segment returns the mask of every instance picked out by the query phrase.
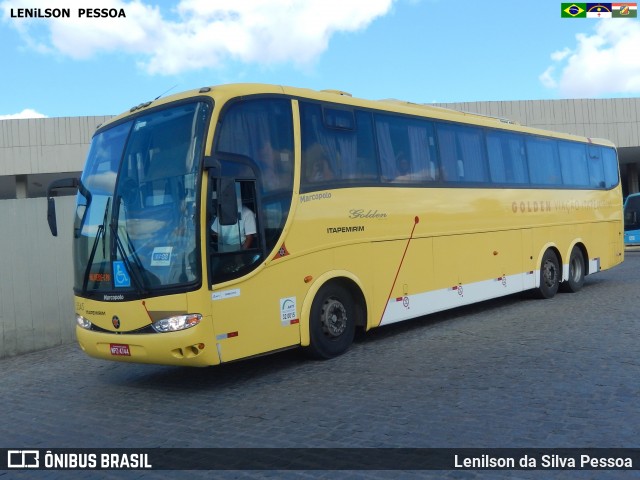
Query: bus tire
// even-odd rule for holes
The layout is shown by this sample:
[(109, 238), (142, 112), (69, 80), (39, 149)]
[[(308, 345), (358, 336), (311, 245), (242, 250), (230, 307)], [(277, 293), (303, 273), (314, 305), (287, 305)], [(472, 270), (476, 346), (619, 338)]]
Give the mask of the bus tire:
[(355, 330), (356, 311), (352, 297), (348, 290), (336, 283), (328, 283), (321, 287), (314, 299), (311, 307), (309, 323), (310, 333), (310, 344), (306, 349), (306, 353), (313, 358), (328, 359), (335, 357), (345, 352), (353, 342)]
[(576, 293), (583, 287), (585, 276), (585, 261), (581, 251), (577, 246), (574, 246), (571, 252), (569, 260), (569, 267), (568, 280), (562, 283), (560, 287), (562, 292)]
[(540, 274), (540, 285), (537, 291), (539, 297), (545, 299), (549, 299), (554, 297), (558, 290), (561, 278), (561, 273), (558, 258), (553, 250), (548, 249), (543, 256), (541, 263)]

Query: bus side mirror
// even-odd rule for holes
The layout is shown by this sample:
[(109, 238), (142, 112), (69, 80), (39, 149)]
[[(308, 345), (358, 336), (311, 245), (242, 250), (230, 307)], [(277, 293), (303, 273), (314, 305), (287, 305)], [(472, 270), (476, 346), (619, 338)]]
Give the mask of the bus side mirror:
[(47, 219), (48, 223), (52, 236), (57, 236), (57, 225), (56, 216), (55, 203), (54, 198), (50, 197), (47, 200)]
[(219, 160), (211, 156), (205, 156), (203, 161), (203, 165), (205, 170), (209, 170), (211, 177), (219, 177), (221, 174), (221, 168), (222, 170), (221, 164)]
[(57, 237), (57, 223), (55, 205), (55, 201), (53, 197), (53, 191), (59, 189), (78, 189), (80, 182), (78, 178), (66, 178), (62, 179), (56, 180), (49, 184), (47, 191), (47, 220), (52, 235)]
[(223, 226), (235, 225), (238, 221), (238, 201), (236, 191), (236, 183), (234, 179), (222, 177), (220, 181), (219, 213), (219, 224)]

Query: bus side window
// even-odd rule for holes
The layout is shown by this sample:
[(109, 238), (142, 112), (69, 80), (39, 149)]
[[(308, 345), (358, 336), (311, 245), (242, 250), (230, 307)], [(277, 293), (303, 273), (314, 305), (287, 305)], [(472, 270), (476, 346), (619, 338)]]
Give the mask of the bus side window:
[(519, 136), (509, 133), (488, 131), (486, 135), (491, 180), (493, 184), (529, 184), (528, 170), (525, 153), (524, 140)]
[(235, 102), (223, 114), (216, 147), (217, 153), (226, 153), (245, 156), (254, 161), (259, 171), (260, 190), (265, 193), (278, 192), (291, 194), (293, 185), (293, 119), (290, 99), (266, 98)]
[(433, 123), (428, 121), (405, 118), (399, 116), (378, 114), (375, 116), (378, 148), (380, 153), (382, 176), (382, 182), (412, 184), (425, 184), (437, 180), (435, 137)]
[(602, 188), (606, 187), (604, 166), (601, 154), (601, 147), (591, 145), (588, 147), (589, 165), (589, 174), (591, 187)]
[(308, 102), (300, 102), (301, 117), (302, 169), (301, 179), (303, 191), (309, 191), (333, 188), (338, 185), (345, 185), (359, 183), (369, 183), (376, 180), (378, 175), (377, 162), (373, 137), (373, 126), (371, 114), (367, 112), (337, 109), (324, 105)]
[(580, 143), (564, 141), (558, 141), (560, 159), (563, 184), (572, 187), (588, 187), (590, 182), (588, 166), (587, 153), (586, 145)]
[(560, 162), (558, 154), (558, 148), (557, 141), (554, 139), (530, 136), (526, 138), (525, 142), (529, 169), (530, 180), (533, 185), (545, 185), (558, 186), (562, 185), (562, 176)]
[(602, 154), (604, 166), (606, 186), (608, 188), (612, 188), (618, 184), (619, 178), (618, 165), (618, 161), (615, 149), (606, 147), (601, 147)]

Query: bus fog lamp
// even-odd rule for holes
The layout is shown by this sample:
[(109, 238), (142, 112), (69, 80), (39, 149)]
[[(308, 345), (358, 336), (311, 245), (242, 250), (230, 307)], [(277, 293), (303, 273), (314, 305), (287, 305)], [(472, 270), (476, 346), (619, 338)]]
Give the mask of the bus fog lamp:
[(153, 323), (152, 326), (155, 331), (161, 333), (184, 330), (195, 326), (200, 323), (202, 316), (199, 314), (189, 314), (187, 315), (183, 315), (171, 317), (159, 320)]
[(92, 327), (92, 323), (87, 319), (80, 315), (76, 314), (76, 321), (78, 326), (84, 329), (90, 330)]

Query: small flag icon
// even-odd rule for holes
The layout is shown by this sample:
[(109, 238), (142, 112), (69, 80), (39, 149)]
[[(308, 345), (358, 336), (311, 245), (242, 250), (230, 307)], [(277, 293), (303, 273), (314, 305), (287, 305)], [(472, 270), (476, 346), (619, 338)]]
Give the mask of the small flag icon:
[(561, 3), (561, 18), (586, 18), (586, 3)]
[(587, 3), (587, 18), (612, 18), (612, 3)]
[(637, 18), (637, 3), (612, 3), (612, 18)]

